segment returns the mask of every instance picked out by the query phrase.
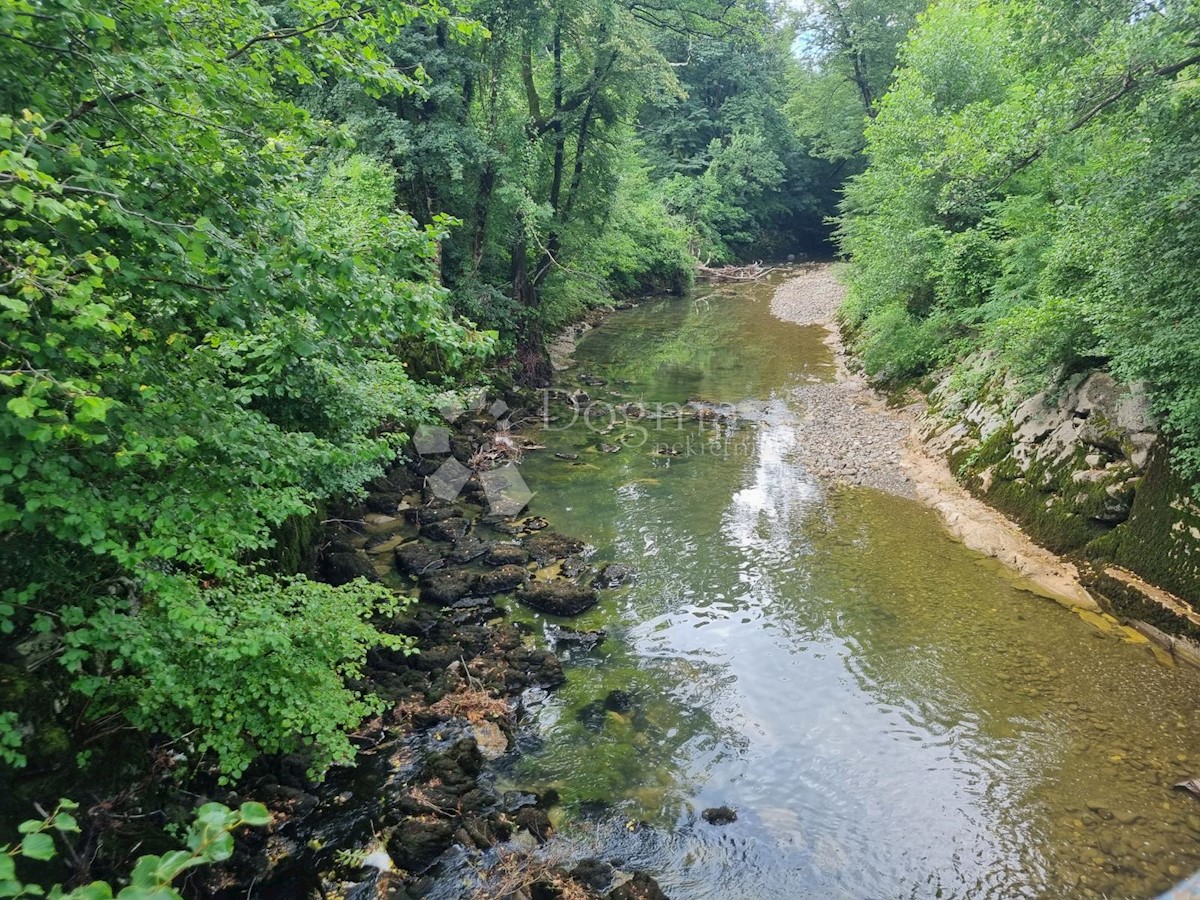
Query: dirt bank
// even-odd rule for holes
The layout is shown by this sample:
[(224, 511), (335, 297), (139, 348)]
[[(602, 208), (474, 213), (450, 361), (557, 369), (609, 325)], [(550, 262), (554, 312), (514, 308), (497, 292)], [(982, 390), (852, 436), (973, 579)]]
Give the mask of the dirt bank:
[(820, 325), (828, 330), (827, 344), (833, 349), (838, 363), (836, 381), (801, 386), (795, 393), (806, 409), (805, 428), (811, 439), (801, 442), (801, 462), (819, 477), (884, 490), (897, 495), (917, 498), (938, 511), (950, 533), (969, 548), (1001, 561), (1046, 595), (1069, 606), (1098, 612), (1099, 606), (1081, 584), (1076, 566), (1035, 544), (1015, 523), (969, 494), (955, 480), (944, 458), (927, 450), (919, 437), (917, 416), (925, 406), (919, 398), (905, 406), (890, 405), (860, 375), (850, 371), (834, 317), (845, 293), (832, 265), (814, 265), (780, 285), (772, 300), (772, 313), (781, 319), (803, 325)]

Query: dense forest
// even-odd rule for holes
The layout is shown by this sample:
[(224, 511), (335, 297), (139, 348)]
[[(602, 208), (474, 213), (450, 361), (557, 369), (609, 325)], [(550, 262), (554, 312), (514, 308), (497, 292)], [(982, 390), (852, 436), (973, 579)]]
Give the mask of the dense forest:
[(129, 730), (189, 738), (231, 780), (258, 755), (307, 747), (315, 773), (352, 753), (344, 732), (371, 711), (371, 701), (348, 688), (368, 647), (405, 644), (370, 624), (398, 602), (390, 592), (361, 582), (337, 588), (293, 575), (273, 547), (330, 499), (354, 494), (384, 467), (443, 390), (482, 379), (485, 366), (533, 384), (546, 376), (545, 336), (590, 307), (646, 292), (686, 290), (696, 263), (823, 252), (841, 181), (860, 165), (863, 122), (883, 91), (907, 21), (872, 3), (814, 10), (808, 20), (759, 0), (487, 2), (474, 5), (215, 2), (188, 4), (5, 1), (0, 9), (0, 206), (5, 212), (0, 300), (0, 627), (7, 636), (0, 752), (10, 767), (64, 754), (82, 766), (107, 736)]
[(894, 88), (881, 100), (867, 130), (867, 170), (848, 184), (838, 238), (853, 262), (847, 323), (859, 333), (859, 347), (868, 372), (895, 381), (916, 378), (972, 356), (987, 363), (962, 367), (963, 377), (982, 383), (999, 374), (1018, 379), (1026, 393), (1060, 384), (1071, 374), (1105, 366), (1124, 382), (1143, 382), (1173, 444), (1177, 468), (1191, 479), (1200, 473), (1200, 314), (1195, 273), (1200, 263), (1196, 203), (1200, 165), (1200, 6), (1195, 3), (984, 3), (951, 1), (932, 4), (903, 50)]
[(1200, 313), (1196, 300), (1200, 158), (1200, 4), (1024, 0), (816, 0), (797, 8), (762, 0), (494, 0), (373, 4), (351, 0), (126, 0), (0, 0), (0, 634), (0, 761), (18, 771), (51, 759), (84, 769), (115, 735), (178, 737), (231, 783), (260, 755), (304, 751), (314, 775), (354, 755), (347, 733), (378, 707), (351, 687), (370, 648), (408, 649), (410, 639), (375, 627), (407, 600), (363, 580), (337, 587), (298, 575), (281, 552), (332, 500), (357, 494), (393, 460), (447, 390), (484, 381), (541, 385), (549, 378), (547, 338), (592, 308), (640, 295), (687, 291), (698, 264), (843, 254), (851, 261), (845, 321), (869, 374), (900, 384), (973, 357), (964, 379), (1012, 372), (1032, 391), (1096, 366), (1147, 384), (1184, 474), (1200, 474)]

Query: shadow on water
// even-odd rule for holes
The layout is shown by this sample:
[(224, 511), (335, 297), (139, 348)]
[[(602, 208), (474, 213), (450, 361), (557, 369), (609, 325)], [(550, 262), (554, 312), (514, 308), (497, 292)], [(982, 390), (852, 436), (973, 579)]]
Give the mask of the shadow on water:
[[(1023, 589), (1011, 576), (946, 537), (933, 514), (917, 503), (865, 489), (826, 489), (797, 463), (795, 449), (806, 438), (799, 416), (789, 416), (790, 391), (805, 380), (832, 378), (833, 362), (819, 330), (782, 323), (769, 315), (770, 286), (730, 287), (706, 298), (654, 301), (610, 318), (581, 342), (571, 378), (591, 376), (593, 400), (679, 403), (698, 398), (762, 413), (718, 427), (686, 422), (678, 456), (655, 454), (663, 435), (650, 425), (648, 439), (605, 453), (612, 434), (566, 419), (541, 436), (549, 451), (530, 454), (520, 467), (536, 493), (531, 509), (590, 542), (595, 563), (615, 559), (638, 568), (637, 583), (612, 592), (571, 626), (608, 630), (600, 648), (568, 657), (568, 684), (542, 706), (536, 722), (544, 741), (507, 775), (515, 785), (557, 787), (568, 831), (601, 852), (658, 873), (672, 898), (838, 897), (1150, 897), (1200, 866), (1200, 804), (1170, 787), (1200, 767), (1197, 673), (1162, 667), (1148, 650), (1095, 631), (1071, 613)], [(706, 824), (699, 811), (720, 804), (737, 808), (738, 820), (724, 828)], [(516, 608), (513, 614), (539, 625), (544, 618)]]

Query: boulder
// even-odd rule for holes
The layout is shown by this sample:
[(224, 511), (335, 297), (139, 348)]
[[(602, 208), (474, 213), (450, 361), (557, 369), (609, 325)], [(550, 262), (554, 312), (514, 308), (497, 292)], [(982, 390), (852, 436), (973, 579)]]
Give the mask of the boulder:
[(428, 816), (405, 818), (393, 833), (387, 844), (387, 852), (397, 866), (414, 874), (419, 874), (429, 869), (439, 856), (452, 845), (456, 828), (452, 822)]
[(458, 569), (442, 569), (423, 576), (421, 580), (420, 597), (422, 601), (441, 606), (448, 606), (461, 600), (473, 592), (476, 586), (477, 576), (473, 573)]
[(597, 603), (597, 594), (595, 589), (564, 580), (528, 582), (516, 594), (517, 599), (536, 610), (553, 615), (564, 616), (575, 616)]
[(493, 570), (481, 574), (477, 577), (475, 589), (479, 594), (491, 594), (507, 592), (514, 590), (525, 583), (529, 578), (529, 574), (525, 568), (519, 565), (503, 565)]
[(395, 549), (395, 559), (397, 567), (403, 572), (410, 575), (419, 576), (444, 566), (443, 552), (429, 543), (422, 541), (412, 541), (401, 545)]
[(372, 582), (379, 582), (379, 576), (367, 555), (358, 551), (340, 551), (324, 554), (321, 563), (321, 573), (325, 581), (334, 586), (345, 585), (358, 578), (362, 578)]
[(710, 825), (718, 826), (730, 824), (736, 821), (738, 817), (736, 811), (730, 807), (726, 806), (721, 806), (707, 809), (702, 812), (702, 818)]
[(499, 543), (491, 546), (483, 557), (483, 562), (489, 566), (525, 565), (529, 559), (529, 553), (518, 544)]
[(638, 872), (630, 879), (606, 895), (607, 900), (670, 900), (655, 880), (645, 873)]

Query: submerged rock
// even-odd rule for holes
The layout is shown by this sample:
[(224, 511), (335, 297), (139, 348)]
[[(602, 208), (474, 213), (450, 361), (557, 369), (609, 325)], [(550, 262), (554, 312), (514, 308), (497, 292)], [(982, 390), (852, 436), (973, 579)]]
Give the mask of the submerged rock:
[(736, 810), (726, 806), (705, 809), (702, 813), (702, 817), (709, 825), (720, 826), (730, 824), (736, 821), (738, 817)]
[(602, 730), (607, 718), (606, 710), (602, 701), (594, 700), (578, 710), (575, 718), (587, 731), (598, 732)]
[(617, 689), (609, 692), (603, 703), (603, 707), (607, 710), (624, 714), (632, 711), (635, 706), (635, 700), (632, 694), (629, 692)]
[(636, 576), (634, 572), (630, 567), (617, 563), (610, 563), (601, 569), (593, 581), (593, 585), (598, 588), (613, 588), (632, 583)]
[(545, 613), (567, 617), (577, 615), (597, 603), (597, 594), (594, 588), (587, 587), (563, 580), (527, 582), (516, 594), (518, 600), (533, 608)]
[(579, 648), (583, 651), (588, 651), (593, 649), (605, 640), (606, 632), (602, 629), (581, 631), (564, 626), (552, 625), (547, 630), (547, 637), (557, 645)]

